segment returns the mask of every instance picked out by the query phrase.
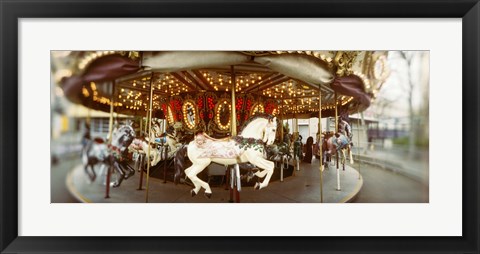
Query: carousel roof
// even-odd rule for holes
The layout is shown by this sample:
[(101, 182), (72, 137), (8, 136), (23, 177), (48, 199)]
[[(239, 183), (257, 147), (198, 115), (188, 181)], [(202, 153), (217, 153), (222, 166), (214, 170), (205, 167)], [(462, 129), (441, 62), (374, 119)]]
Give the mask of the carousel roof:
[[(301, 118), (318, 117), (319, 104), (319, 93), (321, 89), (322, 116), (332, 115), (335, 107), (335, 94), (337, 94), (337, 103), (344, 113), (350, 114), (363, 111), (375, 97), (388, 75), (386, 60), (387, 51), (70, 51), (52, 51), (53, 73), (67, 97), (71, 101), (91, 108), (108, 112), (113, 101), (115, 112), (133, 115), (145, 115), (149, 106), (150, 85), (153, 91), (153, 109), (161, 109), (160, 100), (176, 96), (190, 96), (204, 92), (229, 93), (234, 88), (237, 96), (247, 95), (276, 101), (280, 111), (284, 116)], [(232, 80), (236, 83), (233, 87)]]

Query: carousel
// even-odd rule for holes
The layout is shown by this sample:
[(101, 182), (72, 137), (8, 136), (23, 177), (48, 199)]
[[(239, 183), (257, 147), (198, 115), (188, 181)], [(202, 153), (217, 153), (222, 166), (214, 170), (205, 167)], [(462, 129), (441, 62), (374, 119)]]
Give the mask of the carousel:
[[(347, 165), (354, 164), (350, 145), (355, 142), (345, 133), (339, 117), (361, 112), (370, 106), (388, 75), (386, 51), (73, 51), (60, 54), (62, 59), (53, 60), (63, 64), (57, 73), (60, 86), (68, 100), (91, 109), (110, 113), (108, 138), (95, 138), (87, 134), (83, 143), (81, 173), (76, 173), (91, 182), (97, 181), (96, 166), (104, 167), (103, 201), (96, 201), (92, 198), (82, 198), (82, 201), (107, 202), (113, 192), (127, 187), (126, 183), (145, 193), (143, 202), (150, 202), (149, 197), (156, 195), (182, 195), (181, 199), (167, 199), (159, 202), (203, 202), (228, 189), (229, 197), (220, 201), (240, 202), (240, 192), (259, 193), (281, 188), (285, 178), (295, 178), (303, 170), (302, 153), (315, 154), (319, 161), (316, 170), (309, 170), (318, 175), (318, 189), (312, 202), (343, 202), (347, 193), (334, 201), (324, 200), (328, 192), (342, 192), (341, 171), (350, 170), (354, 188), (358, 192), (362, 182), (360, 173)], [(335, 118), (335, 131), (331, 134), (318, 131), (317, 144), (307, 141), (307, 149), (298, 139), (298, 119), (323, 118)], [(131, 116), (128, 121), (115, 125), (115, 113)], [(293, 119), (293, 132), (289, 133), (285, 127), (286, 119)], [(331, 164), (331, 157), (336, 158), (332, 169), (325, 167)], [(155, 185), (169, 186), (160, 192)], [(88, 195), (73, 189), (75, 196)], [(318, 130), (323, 130), (322, 121), (318, 120)], [(325, 182), (333, 184), (334, 188), (326, 188)], [(247, 199), (251, 202), (265, 202), (259, 199)], [(67, 179), (67, 184), (74, 185), (75, 180)], [(273, 180), (281, 184), (270, 188)], [(130, 189), (121, 193), (129, 193), (134, 190)]]

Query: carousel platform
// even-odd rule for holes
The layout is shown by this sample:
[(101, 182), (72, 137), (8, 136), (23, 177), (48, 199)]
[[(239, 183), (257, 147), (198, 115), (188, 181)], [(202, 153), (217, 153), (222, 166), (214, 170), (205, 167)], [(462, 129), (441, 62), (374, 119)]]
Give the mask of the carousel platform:
[[(319, 161), (312, 158), (312, 164), (300, 162), (300, 170), (294, 170), (293, 176), (285, 177), (283, 181), (278, 180), (270, 182), (268, 187), (258, 190), (248, 185), (242, 186), (240, 193), (240, 202), (245, 203), (320, 203), (320, 180)], [(80, 202), (91, 203), (144, 203), (146, 194), (146, 175), (143, 176), (143, 188), (139, 191), (140, 176), (139, 172), (123, 182), (120, 187), (110, 189), (110, 198), (105, 198), (105, 172), (99, 168), (95, 169), (98, 175), (96, 181), (91, 182), (85, 173), (82, 165), (78, 165), (67, 176), (67, 186), (72, 195)], [(176, 185), (167, 179), (166, 183), (161, 179), (149, 177), (149, 203), (228, 203), (230, 199), (230, 191), (221, 184), (211, 184), (213, 193), (210, 200), (203, 196), (203, 190), (195, 197), (190, 196), (191, 186), (185, 183)], [(340, 169), (341, 190), (337, 190), (337, 174), (334, 166), (324, 170), (323, 179), (323, 203), (343, 203), (352, 201), (363, 186), (363, 180), (358, 171), (346, 164), (345, 172)]]

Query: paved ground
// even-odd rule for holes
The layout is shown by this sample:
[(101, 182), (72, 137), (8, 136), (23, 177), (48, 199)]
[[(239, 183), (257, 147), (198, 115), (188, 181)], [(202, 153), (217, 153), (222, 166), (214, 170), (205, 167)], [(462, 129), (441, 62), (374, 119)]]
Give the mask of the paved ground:
[[(360, 171), (363, 177), (364, 185), (353, 202), (362, 203), (421, 203), (429, 201), (429, 193), (428, 186), (407, 176), (375, 166), (367, 164), (362, 164), (360, 167)], [(358, 169), (358, 164), (356, 168)]]
[(71, 195), (67, 188), (66, 183), (66, 179), (68, 174), (73, 168), (81, 163), (79, 157), (80, 156), (73, 156), (67, 157), (60, 158), (57, 164), (52, 163), (51, 174), (51, 203), (73, 203), (78, 202), (75, 197)]
[[(302, 163), (301, 170), (295, 172), (294, 176), (286, 177), (283, 182), (273, 181), (264, 189), (255, 191), (253, 187), (242, 187), (240, 198), (242, 203), (320, 203), (320, 173), (317, 159), (312, 164)], [(85, 202), (128, 203), (144, 203), (146, 194), (144, 190), (137, 190), (140, 178), (138, 172), (131, 178), (124, 181), (120, 187), (111, 189), (110, 198), (105, 200), (105, 185), (101, 176), (93, 183), (87, 178), (81, 165), (76, 165), (68, 178), (70, 191), (80, 200)], [(171, 182), (163, 183), (163, 180), (150, 177), (149, 192), (149, 203), (225, 203), (230, 201), (230, 192), (222, 186), (212, 187), (213, 196), (209, 200), (203, 196), (203, 190), (195, 197), (190, 196), (191, 186), (183, 184), (175, 185)], [(336, 191), (336, 171), (333, 167), (329, 170), (324, 170), (323, 185), (323, 202), (330, 203), (346, 202), (353, 198), (361, 187), (362, 181), (357, 171), (347, 165), (346, 171), (340, 170), (341, 190)], [(146, 180), (144, 177), (144, 189)]]
[[(363, 185), (359, 193), (354, 202), (365, 203), (396, 203), (400, 202), (407, 203), (428, 202), (429, 198), (428, 191), (428, 184), (426, 184), (420, 179), (415, 179), (410, 176), (381, 167), (370, 164), (360, 164), (360, 171), (362, 175)], [(51, 177), (52, 202), (59, 203), (65, 203), (78, 202), (77, 199), (70, 194), (66, 186), (65, 181), (67, 174), (80, 164), (79, 156), (72, 155), (60, 157), (58, 164), (52, 166)], [(286, 182), (294, 182), (293, 186), (297, 186), (298, 190), (291, 189), (278, 196), (283, 200), (278, 202), (291, 202), (291, 195), (299, 191), (309, 191), (314, 194), (305, 196), (300, 202), (317, 202), (319, 194), (319, 176), (317, 166), (318, 161), (313, 158), (313, 165), (302, 164), (302, 167), (312, 168), (297, 171), (296, 177), (290, 177), (285, 179)], [(217, 194), (222, 193), (222, 195), (214, 195), (216, 202), (227, 202), (229, 198), (228, 191), (214, 190)], [(178, 201), (191, 202), (192, 200), (188, 195), (188, 191), (191, 187), (185, 186), (184, 194), (178, 196)], [(328, 174), (334, 173), (335, 169), (330, 171), (325, 171), (325, 181), (328, 182), (328, 179), (335, 179), (335, 176), (328, 178)], [(267, 187), (273, 190), (276, 188), (286, 189), (285, 185), (276, 187), (276, 182)], [(195, 197), (193, 202), (205, 202), (204, 197)], [(140, 191), (137, 194), (140, 200), (144, 200), (145, 194)], [(330, 181), (331, 188), (335, 188), (336, 180)], [(358, 162), (352, 166), (358, 170)], [(244, 193), (250, 188), (244, 188)], [(173, 184), (167, 183), (168, 186), (174, 186)], [(138, 185), (137, 181), (134, 185)], [(258, 202), (254, 200), (251, 202)]]

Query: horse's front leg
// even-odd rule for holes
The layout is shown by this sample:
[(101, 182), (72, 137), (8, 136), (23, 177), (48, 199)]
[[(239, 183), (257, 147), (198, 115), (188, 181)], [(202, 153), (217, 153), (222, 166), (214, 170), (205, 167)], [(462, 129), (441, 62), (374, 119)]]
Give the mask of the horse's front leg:
[(191, 193), (192, 197), (198, 194), (202, 187), (205, 189), (205, 195), (207, 198), (211, 198), (212, 192), (210, 187), (208, 183), (203, 181), (199, 178), (198, 178), (197, 174), (203, 171), (210, 163), (210, 159), (208, 163), (197, 163), (193, 162), (194, 164), (190, 167), (185, 170), (185, 173), (190, 180), (191, 180), (194, 185), (194, 189), (191, 190)]
[(156, 150), (151, 150), (151, 165), (152, 167), (156, 165), (160, 160), (160, 159)]
[[(113, 187), (119, 187), (124, 179), (125, 179), (125, 174), (117, 161), (114, 161), (113, 164), (114, 169), (120, 174), (119, 180), (118, 178), (113, 185)], [(111, 183), (106, 183), (109, 184)]]

